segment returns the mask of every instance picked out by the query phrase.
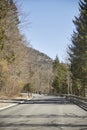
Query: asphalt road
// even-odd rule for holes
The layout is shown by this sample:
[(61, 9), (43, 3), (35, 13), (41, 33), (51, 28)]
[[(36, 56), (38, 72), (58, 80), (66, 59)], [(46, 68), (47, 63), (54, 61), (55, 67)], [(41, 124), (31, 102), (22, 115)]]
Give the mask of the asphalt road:
[(18, 106), (13, 107), (0, 111), (0, 130), (87, 130), (87, 111), (84, 110), (75, 105), (71, 104), (70, 105), (68, 101), (67, 103), (64, 98), (59, 98), (51, 96), (47, 96), (39, 95), (38, 96), (34, 96), (34, 99), (31, 101), (27, 101), (22, 104), (16, 105)]

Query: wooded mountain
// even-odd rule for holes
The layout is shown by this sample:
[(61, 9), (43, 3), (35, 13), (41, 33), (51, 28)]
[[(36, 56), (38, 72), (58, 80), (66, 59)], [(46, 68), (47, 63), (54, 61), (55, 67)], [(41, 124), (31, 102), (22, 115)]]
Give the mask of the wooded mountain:
[(29, 82), (30, 82), (32, 86), (34, 91), (37, 92), (41, 91), (43, 93), (49, 93), (51, 86), (53, 74), (52, 68), (53, 66), (53, 60), (45, 54), (41, 52), (39, 52), (39, 51), (32, 48), (28, 48), (29, 50), (29, 69), (30, 77)]

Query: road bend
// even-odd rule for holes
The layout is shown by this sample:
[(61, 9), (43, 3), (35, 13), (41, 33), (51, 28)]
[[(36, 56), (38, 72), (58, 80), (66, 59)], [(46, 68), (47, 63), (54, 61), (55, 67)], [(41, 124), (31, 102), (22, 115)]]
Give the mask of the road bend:
[(87, 130), (87, 111), (86, 111), (79, 107), (73, 104), (70, 104), (70, 102), (65, 100), (65, 98), (61, 97), (62, 98), (55, 96), (50, 96), (38, 95), (34, 95), (34, 98), (30, 101), (25, 101), (24, 103), (16, 105), (16, 106), (0, 111), (0, 130)]

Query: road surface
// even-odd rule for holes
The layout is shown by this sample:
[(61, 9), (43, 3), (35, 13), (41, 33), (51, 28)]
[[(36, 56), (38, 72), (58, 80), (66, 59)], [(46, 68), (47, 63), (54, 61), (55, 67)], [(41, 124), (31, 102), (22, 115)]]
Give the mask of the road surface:
[(0, 130), (87, 130), (87, 111), (86, 111), (75, 105), (69, 103), (65, 101), (65, 99), (57, 97), (51, 96), (38, 95), (37, 97), (36, 95), (32, 101), (27, 101), (22, 104), (20, 104), (14, 107), (0, 111)]

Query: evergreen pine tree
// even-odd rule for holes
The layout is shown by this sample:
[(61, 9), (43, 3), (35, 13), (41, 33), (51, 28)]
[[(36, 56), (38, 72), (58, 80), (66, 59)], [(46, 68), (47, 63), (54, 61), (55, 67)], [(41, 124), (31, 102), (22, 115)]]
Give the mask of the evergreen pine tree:
[(64, 63), (60, 63), (58, 58), (56, 55), (56, 57), (53, 64), (54, 78), (53, 83), (52, 81), (52, 85), (56, 93), (62, 94), (63, 92), (63, 94), (67, 93), (67, 74), (68, 70), (66, 65)]
[(71, 63), (72, 80), (73, 86), (73, 93), (77, 95), (80, 95), (85, 96), (85, 91), (87, 84), (87, 0), (84, 0), (79, 2), (79, 16), (74, 18), (76, 19), (73, 22), (76, 28), (76, 29), (73, 33), (72, 37), (71, 41), (72, 39), (72, 44), (73, 45), (69, 46), (69, 57), (70, 57), (69, 59)]

